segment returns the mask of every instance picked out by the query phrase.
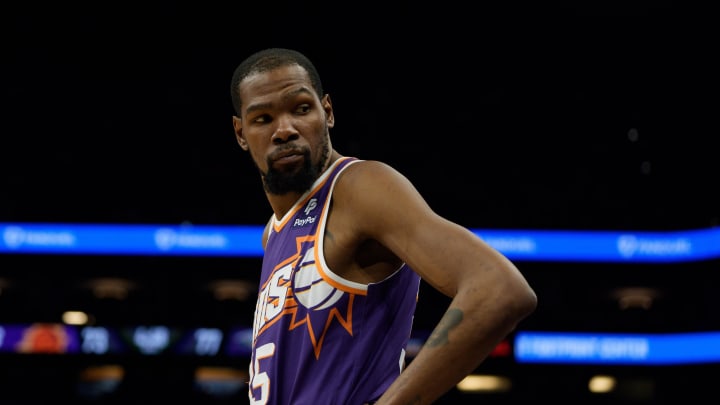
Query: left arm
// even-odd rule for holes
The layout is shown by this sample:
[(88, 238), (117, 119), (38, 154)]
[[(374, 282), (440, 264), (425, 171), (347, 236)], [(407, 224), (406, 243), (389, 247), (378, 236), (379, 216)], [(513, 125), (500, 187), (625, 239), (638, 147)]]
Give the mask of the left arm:
[[(350, 187), (343, 189), (352, 194), (353, 207), (358, 217), (364, 219), (355, 224), (360, 235), (379, 241), (412, 267), (426, 282), (452, 299), (448, 309), (419, 353), (380, 399), (376, 405), (404, 404), (430, 404), (452, 388), (482, 362), (503, 338), (507, 336), (521, 320), (534, 311), (538, 298), (513, 263), (469, 230), (435, 214), (408, 180), (389, 166), (378, 162), (364, 162), (346, 176)], [(392, 198), (377, 198), (377, 196), (392, 196)]]

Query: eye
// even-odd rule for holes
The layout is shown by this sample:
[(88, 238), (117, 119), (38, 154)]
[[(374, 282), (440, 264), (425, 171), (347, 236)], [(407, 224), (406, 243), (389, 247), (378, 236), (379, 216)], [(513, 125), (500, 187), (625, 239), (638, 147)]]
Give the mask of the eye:
[(262, 114), (252, 119), (252, 122), (255, 123), (261, 124), (270, 122), (271, 120), (270, 116), (266, 114)]
[(305, 114), (311, 111), (311, 105), (309, 104), (299, 104), (296, 109), (296, 113), (301, 114)]

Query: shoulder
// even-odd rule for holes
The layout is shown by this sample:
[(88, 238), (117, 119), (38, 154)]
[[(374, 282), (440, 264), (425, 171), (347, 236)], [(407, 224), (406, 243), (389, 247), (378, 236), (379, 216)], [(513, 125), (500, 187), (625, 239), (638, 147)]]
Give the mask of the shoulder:
[(338, 180), (342, 188), (348, 188), (352, 190), (359, 186), (364, 187), (373, 187), (398, 181), (403, 182), (408, 182), (407, 178), (396, 169), (387, 163), (375, 160), (357, 160), (345, 168)]
[(350, 208), (354, 215), (368, 219), (374, 214), (381, 213), (385, 216), (393, 214), (402, 215), (421, 209), (427, 208), (426, 203), (415, 187), (405, 175), (387, 163), (373, 160), (359, 160), (345, 168), (338, 178), (333, 196), (336, 205), (341, 205), (345, 208)]

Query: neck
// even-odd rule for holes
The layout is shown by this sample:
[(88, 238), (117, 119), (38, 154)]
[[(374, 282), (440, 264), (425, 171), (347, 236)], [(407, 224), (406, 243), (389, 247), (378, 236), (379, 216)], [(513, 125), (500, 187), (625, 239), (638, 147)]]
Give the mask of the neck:
[[(276, 218), (279, 219), (283, 217), (294, 205), (304, 193), (292, 192), (281, 194), (273, 194), (266, 191), (265, 193)], [(338, 159), (342, 157), (339, 153), (333, 150), (327, 160), (320, 175), (324, 174)]]

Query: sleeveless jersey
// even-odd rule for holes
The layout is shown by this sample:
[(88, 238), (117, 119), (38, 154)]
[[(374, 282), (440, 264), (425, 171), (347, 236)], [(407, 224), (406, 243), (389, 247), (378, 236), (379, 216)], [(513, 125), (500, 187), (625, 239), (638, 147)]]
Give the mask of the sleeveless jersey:
[(404, 364), (405, 349), (410, 336), (420, 283), (420, 277), (405, 264), (390, 276), (378, 283), (364, 284), (344, 279), (333, 273), (326, 263), (323, 254), (323, 239), (333, 188), (338, 175), (358, 159), (344, 156), (335, 162), (298, 201), (282, 219), (273, 218), (264, 254), (253, 328), (253, 347), (250, 365), (249, 399), (251, 404), (297, 405), (359, 405), (376, 400), (399, 375)]

